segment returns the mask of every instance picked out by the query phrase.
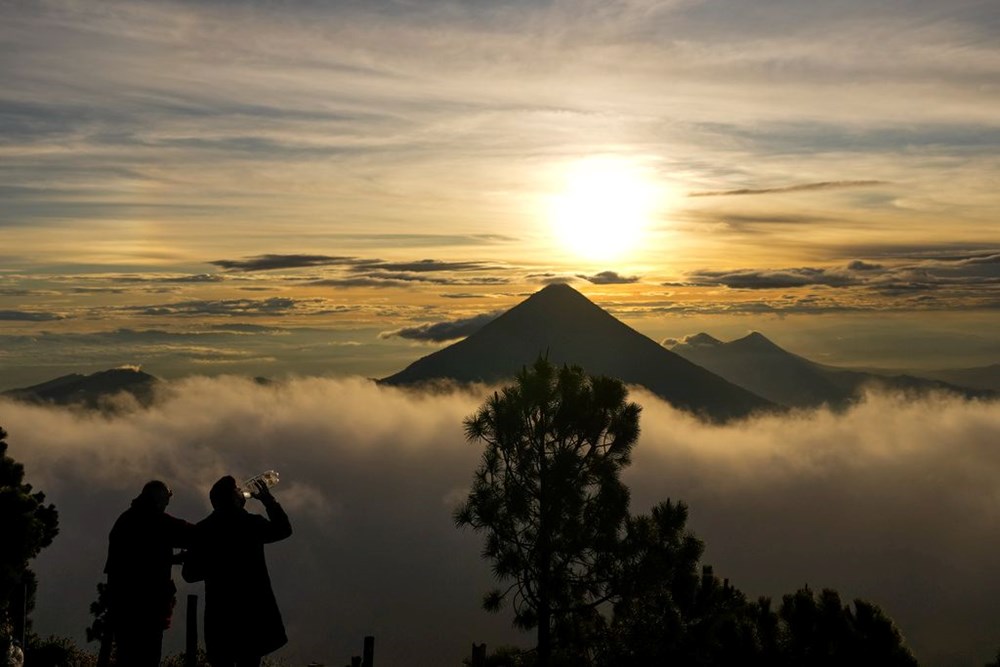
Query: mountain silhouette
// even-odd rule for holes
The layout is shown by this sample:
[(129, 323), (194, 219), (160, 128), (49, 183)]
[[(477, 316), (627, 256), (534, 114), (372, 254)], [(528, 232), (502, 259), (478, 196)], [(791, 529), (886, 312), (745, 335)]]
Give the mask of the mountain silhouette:
[(837, 383), (828, 376), (828, 372), (809, 360), (786, 351), (759, 333), (755, 332), (726, 344), (705, 333), (697, 334), (670, 348), (673, 352), (773, 402), (790, 407), (812, 407), (824, 404), (841, 407), (854, 397), (855, 389), (850, 382)]
[(879, 373), (846, 369), (819, 364), (785, 350), (757, 331), (742, 338), (724, 343), (705, 333), (687, 337), (683, 342), (671, 347), (672, 351), (728, 380), (776, 403), (790, 407), (817, 407), (823, 405), (843, 407), (859, 398), (865, 388), (871, 386), (898, 391), (912, 392), (945, 391), (972, 398), (995, 398), (994, 392), (960, 386), (936, 379), (931, 379), (908, 374)]
[(988, 366), (956, 369), (946, 369), (920, 372), (920, 375), (952, 384), (979, 390), (988, 390), (1000, 392), (1000, 364), (993, 364)]
[(29, 387), (13, 389), (3, 392), (4, 396), (27, 402), (63, 405), (77, 405), (90, 408), (110, 408), (110, 398), (122, 393), (130, 394), (142, 405), (149, 405), (153, 398), (153, 388), (160, 381), (155, 377), (136, 368), (124, 367), (97, 372), (89, 375), (71, 374), (63, 376)]
[(542, 289), (463, 340), (419, 359), (401, 371), (379, 381), (391, 385), (413, 385), (447, 379), (463, 382), (497, 382), (511, 378), (541, 355), (546, 355), (553, 362), (579, 365), (591, 374), (615, 377), (627, 383), (641, 385), (677, 407), (713, 420), (724, 420), (746, 416), (754, 411), (776, 407), (770, 402), (682, 358), (621, 322), (568, 285), (556, 284)]

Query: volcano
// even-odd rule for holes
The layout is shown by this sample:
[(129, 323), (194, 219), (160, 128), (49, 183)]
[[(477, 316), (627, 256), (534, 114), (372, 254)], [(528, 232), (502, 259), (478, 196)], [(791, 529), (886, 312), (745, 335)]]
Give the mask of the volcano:
[(659, 344), (621, 322), (568, 285), (556, 284), (544, 288), (464, 339), (418, 360), (399, 372), (379, 381), (391, 385), (415, 385), (451, 379), (461, 383), (495, 383), (513, 378), (523, 367), (531, 364), (541, 355), (558, 364), (580, 365), (587, 373), (618, 378), (628, 384), (640, 385), (677, 407), (714, 421), (723, 421), (746, 416), (756, 411), (776, 408), (774, 404), (669, 351)]
[(108, 405), (107, 401), (118, 394), (130, 394), (142, 405), (148, 405), (152, 402), (155, 385), (160, 382), (157, 378), (136, 368), (124, 367), (97, 372), (89, 375), (71, 374), (59, 377), (37, 385), (5, 391), (2, 395), (21, 401), (44, 404), (69, 405), (78, 405), (90, 408), (97, 408)]

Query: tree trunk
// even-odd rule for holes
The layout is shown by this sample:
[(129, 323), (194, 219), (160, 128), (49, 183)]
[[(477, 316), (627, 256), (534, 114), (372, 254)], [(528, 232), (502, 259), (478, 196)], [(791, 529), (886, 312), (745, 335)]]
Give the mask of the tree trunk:
[(546, 442), (545, 434), (541, 433), (538, 439), (538, 448), (540, 453), (539, 470), (539, 516), (540, 520), (538, 544), (538, 607), (537, 650), (538, 656), (537, 667), (550, 667), (552, 646), (551, 631), (551, 576), (552, 558), (550, 542), (551, 518), (552, 507), (549, 496), (548, 453), (545, 446)]
[(538, 615), (537, 642), (538, 640), (537, 650), (538, 658), (537, 667), (549, 667), (551, 660), (552, 643), (551, 638), (551, 609), (546, 594), (543, 593), (543, 597), (539, 604)]

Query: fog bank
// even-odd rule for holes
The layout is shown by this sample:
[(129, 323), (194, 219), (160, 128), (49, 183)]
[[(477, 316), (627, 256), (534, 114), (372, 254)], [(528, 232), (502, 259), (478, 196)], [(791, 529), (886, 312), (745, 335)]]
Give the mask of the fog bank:
[[(488, 564), (481, 561), (479, 538), (453, 528), (450, 511), (467, 489), (481, 449), (464, 441), (461, 422), (485, 398), (485, 391), (421, 394), (377, 386), (363, 379), (303, 379), (265, 387), (240, 378), (193, 378), (169, 384), (155, 408), (108, 417), (0, 401), (0, 424), (9, 431), (10, 455), (25, 463), (27, 479), (60, 510), (60, 534), (34, 565), (40, 580), (35, 630), (82, 638), (105, 558), (107, 530), (148, 478), (162, 478), (175, 489), (170, 513), (195, 521), (209, 512), (207, 489), (223, 473), (242, 477), (273, 467), (283, 475), (275, 494), (289, 512), (296, 534), (267, 550), (272, 577), (291, 641), (279, 655), (293, 665), (311, 661), (342, 665), (359, 652), (363, 635), (374, 634), (379, 662), (423, 666), (458, 665), (473, 642), (530, 644), (532, 638), (510, 629), (510, 615), (488, 616), (478, 604), (490, 581)], [(691, 507), (690, 527), (707, 543), (706, 562), (748, 594), (779, 596), (803, 585), (837, 588), (845, 598), (863, 597), (878, 603), (895, 619), (923, 665), (979, 665), (1000, 648), (1000, 579), (992, 571), (1000, 541), (1000, 405), (939, 396), (917, 399), (875, 393), (843, 415), (816, 410), (722, 426), (705, 425), (638, 389), (631, 396), (643, 404), (641, 437), (625, 479), (633, 491), (632, 512), (642, 512), (666, 497), (684, 499)], [(181, 650), (184, 609), (179, 608), (167, 640), (167, 650)], [(202, 590), (177, 578), (180, 596)]]

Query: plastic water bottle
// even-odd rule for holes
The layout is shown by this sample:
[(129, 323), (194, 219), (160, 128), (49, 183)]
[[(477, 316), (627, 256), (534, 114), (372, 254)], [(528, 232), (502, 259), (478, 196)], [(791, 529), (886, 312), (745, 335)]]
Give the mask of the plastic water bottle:
[(279, 474), (273, 470), (269, 470), (250, 478), (243, 482), (239, 487), (245, 499), (251, 498), (252, 493), (256, 493), (256, 482), (261, 481), (265, 483), (267, 487), (272, 487), (279, 482)]

